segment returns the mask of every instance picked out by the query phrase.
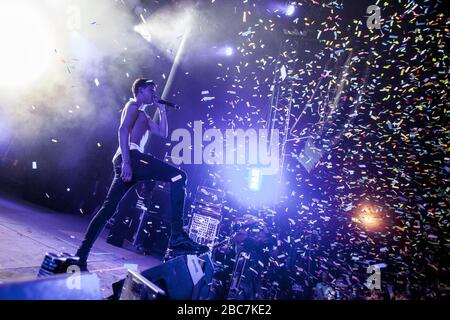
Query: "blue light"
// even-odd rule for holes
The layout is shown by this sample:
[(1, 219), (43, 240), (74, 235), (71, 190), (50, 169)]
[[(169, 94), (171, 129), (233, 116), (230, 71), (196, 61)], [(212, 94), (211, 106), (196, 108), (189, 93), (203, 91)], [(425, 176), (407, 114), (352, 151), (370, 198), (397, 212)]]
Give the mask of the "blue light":
[(225, 166), (217, 172), (224, 177), (223, 189), (228, 190), (227, 194), (234, 200), (247, 207), (256, 208), (261, 208), (274, 205), (278, 202), (281, 196), (285, 195), (287, 191), (286, 184), (279, 182), (278, 175), (266, 175), (261, 167), (255, 166), (241, 165), (243, 166)]
[(261, 183), (261, 174), (260, 169), (256, 168), (252, 168), (251, 170), (250, 168), (249, 185), (249, 189), (254, 191), (258, 191), (260, 189)]
[(288, 16), (292, 16), (295, 12), (296, 8), (294, 4), (293, 6), (292, 4), (288, 6), (286, 10), (286, 15)]

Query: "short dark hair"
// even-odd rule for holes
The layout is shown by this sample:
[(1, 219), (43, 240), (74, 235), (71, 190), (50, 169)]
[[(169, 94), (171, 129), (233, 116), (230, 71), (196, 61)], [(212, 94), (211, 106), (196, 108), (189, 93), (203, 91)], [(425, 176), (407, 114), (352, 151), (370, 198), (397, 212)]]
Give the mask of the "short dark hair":
[(139, 90), (145, 88), (150, 85), (156, 86), (155, 82), (154, 81), (150, 79), (139, 78), (135, 80), (132, 86), (132, 92), (135, 99), (137, 95), (139, 91)]

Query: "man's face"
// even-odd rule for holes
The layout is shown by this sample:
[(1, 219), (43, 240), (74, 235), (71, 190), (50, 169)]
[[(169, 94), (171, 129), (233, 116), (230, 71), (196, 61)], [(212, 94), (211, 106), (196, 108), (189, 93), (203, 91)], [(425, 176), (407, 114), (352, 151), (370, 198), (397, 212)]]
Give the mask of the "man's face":
[(143, 89), (142, 90), (143, 96), (145, 100), (146, 103), (152, 103), (155, 96), (155, 93), (156, 89), (155, 85), (149, 84), (151, 85), (149, 85)]

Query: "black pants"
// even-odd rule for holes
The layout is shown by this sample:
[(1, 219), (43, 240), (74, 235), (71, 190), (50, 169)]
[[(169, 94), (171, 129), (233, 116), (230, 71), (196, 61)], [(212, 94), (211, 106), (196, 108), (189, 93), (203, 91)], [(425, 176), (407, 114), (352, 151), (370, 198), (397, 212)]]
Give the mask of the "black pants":
[(122, 158), (120, 156), (114, 160), (114, 177), (107, 195), (102, 206), (91, 221), (81, 245), (76, 254), (80, 257), (80, 261), (86, 261), (90, 251), (95, 241), (105, 226), (108, 220), (113, 216), (120, 201), (124, 196), (138, 181), (153, 180), (171, 182), (171, 192), (172, 222), (171, 227), (172, 235), (182, 232), (183, 222), (183, 214), (187, 176), (185, 172), (173, 166), (150, 155), (141, 153), (136, 150), (130, 150), (130, 156), (132, 171), (132, 180), (129, 182), (125, 182), (120, 178), (121, 172)]

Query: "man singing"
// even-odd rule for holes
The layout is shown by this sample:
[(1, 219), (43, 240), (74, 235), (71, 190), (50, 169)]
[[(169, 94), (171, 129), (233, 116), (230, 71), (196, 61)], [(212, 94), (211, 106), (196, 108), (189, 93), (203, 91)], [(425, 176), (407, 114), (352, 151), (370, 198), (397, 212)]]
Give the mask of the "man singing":
[[(115, 175), (103, 204), (90, 223), (83, 241), (76, 254), (80, 259), (80, 267), (82, 271), (87, 271), (87, 259), (93, 244), (109, 219), (113, 216), (120, 201), (130, 188), (134, 186), (138, 181), (147, 180), (167, 181), (171, 183), (171, 205), (172, 209), (171, 234), (169, 242), (169, 247), (172, 251), (187, 254), (199, 254), (207, 252), (210, 248), (192, 241), (183, 229), (183, 212), (187, 177), (185, 172), (144, 152), (144, 148), (147, 142), (149, 133), (167, 138), (168, 130), (165, 106), (159, 103), (155, 92), (156, 86), (153, 81), (146, 79), (137, 79), (133, 84), (132, 88), (133, 98), (128, 101), (122, 112), (119, 130), (118, 129), (119, 146), (113, 158), (114, 171)], [(156, 122), (149, 114), (152, 107), (157, 109)]]

